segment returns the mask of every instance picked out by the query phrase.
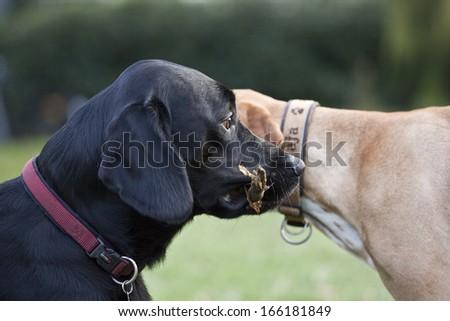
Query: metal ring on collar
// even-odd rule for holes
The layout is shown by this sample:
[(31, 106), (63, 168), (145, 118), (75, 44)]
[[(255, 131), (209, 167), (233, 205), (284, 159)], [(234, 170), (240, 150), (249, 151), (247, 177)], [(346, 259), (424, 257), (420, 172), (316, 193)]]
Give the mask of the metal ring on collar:
[(123, 256), (120, 258), (127, 260), (132, 264), (133, 268), (133, 274), (131, 278), (129, 280), (121, 281), (118, 280), (113, 277), (112, 278), (114, 282), (118, 284), (123, 286), (126, 285), (133, 283), (136, 279), (139, 273), (139, 271), (136, 262), (132, 259), (128, 257), (124, 256)]
[[(312, 228), (311, 224), (307, 221), (306, 220), (306, 225), (299, 231), (301, 232), (293, 232), (287, 228), (287, 221), (285, 217), (280, 227), (280, 233), (283, 239), (288, 243), (294, 245), (299, 245), (304, 243), (309, 240), (312, 234)], [(304, 238), (297, 241), (290, 239), (289, 235), (292, 236), (303, 234), (307, 230), (307, 234)]]
[(126, 289), (127, 284), (124, 282), (122, 284), (122, 290), (125, 294), (129, 295), (133, 292), (134, 288), (133, 283), (129, 283), (129, 290)]

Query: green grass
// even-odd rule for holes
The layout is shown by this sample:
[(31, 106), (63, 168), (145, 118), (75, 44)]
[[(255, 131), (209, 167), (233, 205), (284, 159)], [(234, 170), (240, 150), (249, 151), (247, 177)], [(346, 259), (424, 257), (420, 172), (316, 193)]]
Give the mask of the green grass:
[[(316, 230), (310, 240), (304, 245), (294, 246), (284, 243), (278, 233), (282, 217), (276, 213), (269, 213), (255, 217), (243, 217), (239, 219), (226, 221), (204, 215), (197, 218), (185, 228), (174, 240), (168, 250), (165, 262), (151, 271), (145, 269), (144, 276), (149, 290), (155, 300), (393, 300), (384, 288), (376, 272), (354, 257), (342, 250)], [(25, 162), (38, 153), (45, 141), (43, 138), (14, 140), (0, 145), (0, 182), (18, 176)]]
[(283, 216), (276, 213), (269, 213), (258, 217), (243, 217), (234, 221), (226, 221), (206, 216), (198, 217), (182, 231), (169, 248), (166, 261), (159, 267), (150, 272), (146, 271), (145, 277), (149, 290), (157, 300), (336, 300), (391, 300), (391, 297), (384, 288), (376, 272), (353, 256), (344, 251), (315, 229), (312, 238), (304, 245), (294, 246), (286, 244), (277, 233)]
[(47, 138), (41, 137), (37, 137), (35, 138), (27, 138), (17, 139), (5, 142), (0, 141), (0, 182), (13, 178), (19, 175), (26, 162), (34, 156), (38, 155)]

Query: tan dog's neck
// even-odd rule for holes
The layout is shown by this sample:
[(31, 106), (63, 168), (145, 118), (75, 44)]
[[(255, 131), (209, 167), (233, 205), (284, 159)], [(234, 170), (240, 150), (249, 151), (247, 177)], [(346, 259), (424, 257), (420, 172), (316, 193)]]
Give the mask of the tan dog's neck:
[(367, 146), (367, 142), (371, 141), (378, 131), (377, 127), (378, 119), (382, 118), (382, 113), (335, 109), (324, 107), (316, 107), (312, 115), (309, 127), (309, 132), (307, 141), (306, 168), (304, 173), (305, 195), (320, 203), (328, 209), (338, 213), (361, 231), (362, 224), (356, 216), (349, 215), (358, 203), (356, 196), (358, 192), (358, 171), (361, 160), (361, 146)]
[[(368, 253), (388, 290), (396, 299), (407, 300), (450, 300), (450, 209), (449, 205), (450, 185), (450, 106), (426, 108), (407, 112), (386, 113), (316, 107), (310, 121), (304, 182), (306, 196), (326, 210), (323, 215), (336, 213), (356, 228)], [(286, 102), (276, 100), (255, 91), (235, 91), (239, 104), (240, 114), (251, 120), (265, 114), (265, 127), (256, 121), (249, 128), (262, 131), (268, 128), (276, 128), (281, 122)], [(329, 220), (326, 224), (335, 225), (336, 221)], [(313, 207), (308, 200), (304, 206)]]

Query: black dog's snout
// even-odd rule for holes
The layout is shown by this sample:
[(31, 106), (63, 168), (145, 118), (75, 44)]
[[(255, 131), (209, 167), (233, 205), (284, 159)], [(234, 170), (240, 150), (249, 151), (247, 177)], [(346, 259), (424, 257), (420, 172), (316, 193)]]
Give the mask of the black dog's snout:
[(294, 167), (294, 171), (295, 175), (300, 176), (303, 172), (305, 167), (303, 162), (300, 160), (298, 160), (298, 161)]
[(287, 158), (287, 167), (293, 169), (294, 173), (296, 176), (300, 176), (303, 173), (305, 166), (304, 162), (300, 159), (290, 155), (288, 155)]

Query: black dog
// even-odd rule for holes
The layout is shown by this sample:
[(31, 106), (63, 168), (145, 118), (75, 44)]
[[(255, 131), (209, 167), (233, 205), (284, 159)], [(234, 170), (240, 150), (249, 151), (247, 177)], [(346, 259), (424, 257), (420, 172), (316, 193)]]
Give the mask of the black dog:
[[(36, 160), (36, 165), (47, 184), (89, 227), (104, 238), (117, 252), (134, 259), (139, 271), (163, 259), (167, 247), (173, 237), (194, 215), (206, 213), (225, 218), (232, 218), (247, 213), (256, 213), (249, 207), (244, 188), (251, 180), (239, 171), (239, 164), (251, 169), (261, 164), (266, 171), (269, 189), (264, 196), (261, 211), (268, 210), (293, 189), (303, 168), (302, 161), (285, 154), (274, 146), (255, 137), (237, 121), (233, 92), (197, 71), (165, 61), (142, 61), (131, 66), (111, 85), (88, 101), (47, 143)], [(0, 184), (0, 300), (127, 300), (125, 292), (74, 240), (54, 224), (32, 198), (20, 177)], [(150, 297), (140, 276), (133, 284), (126, 283), (125, 291), (129, 292), (132, 285), (131, 299), (144, 300)], [(95, 254), (97, 259), (107, 252)]]

